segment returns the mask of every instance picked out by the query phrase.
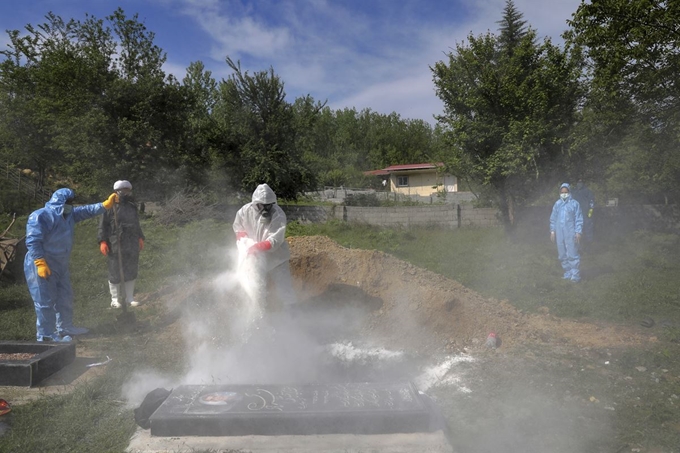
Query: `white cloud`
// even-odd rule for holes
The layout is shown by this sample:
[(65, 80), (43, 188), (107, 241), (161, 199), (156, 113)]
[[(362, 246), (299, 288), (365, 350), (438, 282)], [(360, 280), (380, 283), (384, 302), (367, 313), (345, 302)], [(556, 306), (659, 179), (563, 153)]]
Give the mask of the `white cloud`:
[[(280, 27), (271, 27), (256, 17), (240, 16), (229, 11), (225, 12), (219, 2), (212, 0), (205, 1), (191, 0), (185, 0), (185, 6), (183, 12), (194, 19), (199, 25), (213, 40), (211, 55), (217, 61), (223, 60), (227, 55), (236, 57), (241, 54), (247, 54), (260, 58), (271, 58), (288, 45), (291, 38), (287, 29)], [(223, 2), (228, 5), (234, 5), (234, 2)]]
[(172, 74), (176, 78), (181, 82), (184, 77), (185, 77), (186, 73), (186, 66), (178, 64), (173, 63), (166, 61), (163, 65), (162, 70), (168, 75)]
[[(444, 3), (432, 0), (429, 6), (405, 0), (395, 7), (393, 3), (376, 1), (361, 7), (325, 0), (263, 1), (253, 5), (236, 1), (200, 0), (181, 0), (185, 14), (192, 18), (211, 39), (211, 57), (221, 64), (220, 72), (229, 74), (223, 59), (228, 55), (235, 60), (241, 60), (243, 69), (253, 72), (273, 68), (284, 82), (288, 96), (294, 97), (310, 94), (317, 100), (328, 100), (332, 108), (367, 108), (384, 113), (397, 112), (404, 118), (421, 118), (433, 124), (432, 116), (442, 111), (441, 101), (435, 95), (430, 66), (446, 58), (446, 53), (466, 39), (470, 32), (477, 35), (490, 31), (496, 33), (506, 0), (460, 0), (454, 4), (447, 4), (447, 12), (452, 14), (451, 21), (435, 20), (417, 14), (425, 8), (436, 8)], [(515, 4), (540, 37), (549, 36), (557, 43), (561, 42), (560, 34), (567, 28), (566, 21), (576, 9), (581, 0), (546, 1), (542, 0), (515, 0)]]

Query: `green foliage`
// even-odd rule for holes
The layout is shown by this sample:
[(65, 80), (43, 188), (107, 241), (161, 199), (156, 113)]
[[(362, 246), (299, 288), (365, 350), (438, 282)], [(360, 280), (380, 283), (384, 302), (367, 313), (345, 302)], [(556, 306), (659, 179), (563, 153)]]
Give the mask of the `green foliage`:
[(247, 192), (252, 191), (258, 184), (267, 183), (283, 199), (296, 199), (299, 193), (315, 188), (315, 177), (305, 163), (301, 152), (296, 146), (297, 133), (295, 112), (290, 104), (286, 101), (283, 83), (273, 70), (256, 72), (252, 75), (241, 69), (240, 62), (234, 62), (227, 57), (226, 62), (234, 72), (229, 78), (220, 84), (217, 111), (232, 132), (239, 155), (238, 159), (238, 172), (235, 167), (235, 184), (241, 189)]
[[(675, 2), (652, 2), (645, 0), (604, 0), (580, 5), (570, 22), (571, 28), (564, 36), (575, 46), (581, 46), (590, 64), (590, 90), (585, 107), (586, 120), (579, 137), (582, 142), (577, 150), (585, 164), (591, 165), (596, 175), (606, 166), (607, 181), (615, 195), (634, 201), (662, 201), (679, 200), (680, 159), (677, 152), (678, 130), (677, 125), (680, 118), (680, 88), (677, 83), (677, 75), (680, 71), (680, 36), (677, 31), (677, 25), (680, 20), (680, 10)], [(626, 190), (625, 183), (636, 188), (633, 196)]]
[(250, 74), (227, 57), (226, 64), (234, 73), (218, 84), (200, 60), (190, 64), (182, 84), (161, 70), (167, 56), (154, 42), (155, 36), (136, 16), (128, 17), (120, 7), (103, 20), (86, 14), (85, 20), (65, 20), (50, 12), (42, 24), (8, 32), (8, 48), (0, 52), (0, 156), (8, 163), (33, 170), (41, 187), (70, 186), (87, 201), (95, 201), (110, 190), (111, 182), (122, 177), (132, 181), (137, 195), (146, 200), (160, 201), (180, 189), (207, 189), (223, 197), (237, 189), (249, 192), (259, 183), (268, 182), (282, 199), (293, 199), (320, 186), (357, 185), (364, 183), (362, 172), (390, 165), (432, 160), (440, 148), (439, 138), (425, 121), (402, 119), (396, 112), (385, 116), (367, 109), (361, 112), (351, 109), (332, 111), (309, 96), (297, 98), (292, 104), (286, 101), (283, 82), (273, 69)]
[(445, 134), (450, 150), (445, 159), (452, 173), (480, 182), (494, 190), (506, 224), (513, 223), (515, 206), (524, 203), (530, 194), (552, 177), (576, 118), (576, 108), (580, 94), (578, 61), (546, 40), (543, 44), (536, 44), (536, 32), (531, 29), (525, 30), (521, 15), (514, 7), (512, 2), (508, 0), (499, 37), (490, 33), (476, 37), (470, 34), (467, 45), (459, 44), (454, 51), (448, 54), (448, 62), (439, 62), (432, 68), (437, 93), (444, 103), (445, 113), (437, 118), (446, 128)]
[(185, 183), (182, 179), (170, 178), (160, 169), (167, 168), (177, 169), (182, 161), (178, 157), (184, 141), (185, 100), (177, 84), (170, 78), (166, 81), (161, 67), (165, 61), (165, 54), (153, 42), (154, 36), (135, 16), (129, 20), (119, 8), (104, 22), (88, 15), (83, 23), (72, 19), (67, 22), (52, 13), (48, 14), (44, 24), (26, 27), (27, 34), (23, 36), (17, 31), (11, 31), (9, 49), (0, 52), (5, 58), (0, 64), (0, 107), (3, 119), (0, 123), (0, 144), (6, 161), (35, 171), (40, 177), (40, 183), (53, 188), (64, 185), (76, 188), (80, 194), (88, 197), (108, 192), (112, 181), (123, 177), (136, 181), (135, 188), (152, 193), (172, 184)]

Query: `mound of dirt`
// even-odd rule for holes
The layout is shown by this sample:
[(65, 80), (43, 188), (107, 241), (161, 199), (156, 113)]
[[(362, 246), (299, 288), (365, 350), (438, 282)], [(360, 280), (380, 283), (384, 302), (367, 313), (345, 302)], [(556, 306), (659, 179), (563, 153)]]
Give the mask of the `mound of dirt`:
[(363, 328), (367, 337), (379, 337), (385, 344), (430, 352), (482, 346), (489, 332), (496, 332), (504, 347), (530, 342), (571, 344), (581, 347), (610, 347), (642, 342), (650, 340), (637, 329), (615, 325), (598, 325), (558, 319), (545, 311), (539, 314), (525, 314), (514, 308), (508, 301), (485, 298), (457, 282), (430, 271), (419, 268), (383, 252), (345, 248), (325, 236), (288, 237), (291, 253), (291, 272), (303, 301), (317, 300), (329, 294), (329, 287), (335, 290), (334, 304), (355, 304), (359, 301), (369, 301), (371, 306)]

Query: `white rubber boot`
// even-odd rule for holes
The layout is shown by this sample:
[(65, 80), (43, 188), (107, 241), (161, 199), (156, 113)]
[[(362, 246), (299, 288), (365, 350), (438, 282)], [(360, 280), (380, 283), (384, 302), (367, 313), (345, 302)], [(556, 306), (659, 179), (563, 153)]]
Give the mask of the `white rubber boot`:
[(139, 306), (139, 302), (135, 301), (133, 296), (134, 292), (135, 280), (130, 280), (132, 281), (126, 281), (125, 284), (125, 288), (126, 300), (129, 306), (134, 307)]
[(119, 286), (118, 284), (114, 284), (109, 281), (109, 286), (111, 297), (111, 302), (110, 306), (113, 308), (121, 308), (121, 305), (119, 299)]

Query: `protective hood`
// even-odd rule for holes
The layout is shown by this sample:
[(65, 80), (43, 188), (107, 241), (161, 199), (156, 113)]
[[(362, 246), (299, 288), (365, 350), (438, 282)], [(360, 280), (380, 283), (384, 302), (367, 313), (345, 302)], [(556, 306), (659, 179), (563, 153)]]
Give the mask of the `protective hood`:
[(62, 215), (64, 210), (64, 206), (68, 200), (72, 200), (75, 196), (75, 192), (71, 189), (67, 188), (61, 188), (54, 192), (50, 200), (46, 203), (45, 207), (53, 211), (58, 215)]
[(570, 185), (567, 183), (563, 183), (560, 187), (560, 191), (562, 188), (566, 188), (570, 191), (571, 191), (570, 189)]
[(252, 203), (267, 204), (276, 203), (277, 198), (273, 190), (266, 184), (262, 184), (257, 186), (257, 187), (253, 193), (252, 198)]

